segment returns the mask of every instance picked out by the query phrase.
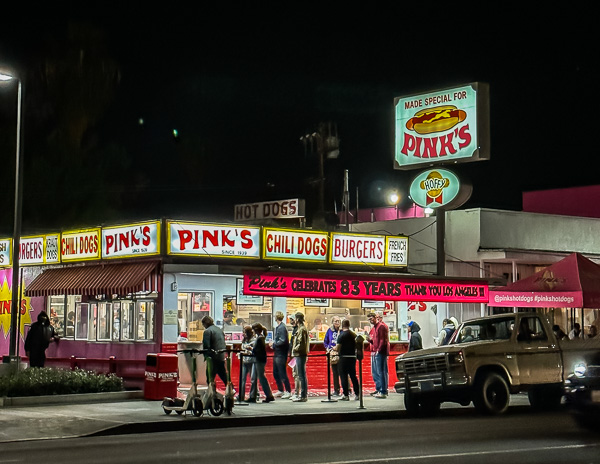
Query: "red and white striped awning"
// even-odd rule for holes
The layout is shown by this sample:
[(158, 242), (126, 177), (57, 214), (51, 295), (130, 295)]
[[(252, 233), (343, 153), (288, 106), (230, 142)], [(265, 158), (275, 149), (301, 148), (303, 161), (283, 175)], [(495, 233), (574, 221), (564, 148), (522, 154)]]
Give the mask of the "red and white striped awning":
[(30, 283), (25, 290), (26, 297), (37, 297), (55, 295), (112, 295), (117, 294), (122, 296), (133, 293), (142, 292), (152, 292), (160, 290), (160, 277), (158, 267), (159, 261), (149, 261), (145, 262), (91, 265), (53, 269), (47, 269)]

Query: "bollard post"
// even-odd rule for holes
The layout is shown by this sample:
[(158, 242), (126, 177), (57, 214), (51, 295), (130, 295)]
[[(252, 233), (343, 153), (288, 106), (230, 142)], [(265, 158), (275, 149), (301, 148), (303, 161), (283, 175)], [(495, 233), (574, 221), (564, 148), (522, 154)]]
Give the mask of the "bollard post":
[(242, 376), (243, 366), (243, 361), (244, 355), (240, 350), (239, 354), (240, 358), (239, 379), (238, 383), (239, 383), (237, 396), (238, 398), (237, 402), (235, 402), (236, 407), (237, 406), (246, 406), (249, 404), (243, 402), (240, 396), (242, 389), (242, 384), (243, 380)]
[(330, 357), (330, 353), (329, 350), (326, 354), (327, 358), (327, 382), (328, 398), (325, 400), (321, 400), (321, 402), (337, 402), (337, 399), (332, 399), (331, 396), (331, 370)]
[(364, 357), (364, 336), (360, 335), (356, 337), (356, 356), (359, 362), (359, 375), (360, 397), (359, 405), (358, 409), (365, 409), (363, 398), (363, 380), (362, 361)]
[(359, 405), (358, 409), (365, 409), (365, 407), (363, 401), (363, 381), (362, 362), (362, 358), (360, 358), (358, 362), (359, 362), (359, 385), (360, 389), (359, 390), (360, 397)]
[(110, 356), (109, 359), (109, 373), (112, 374), (116, 374), (117, 372), (117, 364), (116, 357), (114, 356)]

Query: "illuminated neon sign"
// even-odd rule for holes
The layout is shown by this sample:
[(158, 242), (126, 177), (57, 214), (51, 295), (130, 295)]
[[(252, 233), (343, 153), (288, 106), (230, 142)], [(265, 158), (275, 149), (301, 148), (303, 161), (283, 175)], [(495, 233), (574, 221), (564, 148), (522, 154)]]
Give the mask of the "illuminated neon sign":
[(471, 83), (463, 86), (396, 98), (394, 102), (395, 110), (395, 132), (394, 165), (395, 169), (410, 169), (437, 164), (476, 161), (489, 159), (489, 90), (487, 84)]
[(428, 301), (458, 303), (488, 303), (488, 284), (475, 281), (440, 281), (420, 279), (403, 279), (381, 276), (376, 277), (366, 276), (343, 276), (295, 275), (279, 273), (269, 274), (244, 274), (244, 294), (284, 297), (350, 299), (408, 301)]
[(199, 256), (208, 257), (251, 258), (259, 258), (260, 227), (211, 224), (184, 222), (168, 222), (167, 228), (168, 234), (167, 244), (168, 248), (167, 253), (171, 255)]
[(265, 227), (263, 230), (263, 252), (262, 254), (264, 259), (282, 259), (296, 261), (326, 262), (328, 249), (329, 237), (328, 232), (319, 232), (291, 230), (269, 228)]

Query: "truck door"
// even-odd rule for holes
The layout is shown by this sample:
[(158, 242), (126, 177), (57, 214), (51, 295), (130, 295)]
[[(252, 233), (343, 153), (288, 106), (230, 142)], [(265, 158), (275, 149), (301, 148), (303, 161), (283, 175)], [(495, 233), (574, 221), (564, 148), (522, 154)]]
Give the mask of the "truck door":
[(561, 382), (562, 377), (561, 370), (561, 360), (560, 351), (558, 345), (551, 342), (539, 317), (535, 316), (529, 316), (521, 318), (518, 329), (517, 338), (517, 360), (520, 376), (520, 384), (526, 384), (554, 383)]

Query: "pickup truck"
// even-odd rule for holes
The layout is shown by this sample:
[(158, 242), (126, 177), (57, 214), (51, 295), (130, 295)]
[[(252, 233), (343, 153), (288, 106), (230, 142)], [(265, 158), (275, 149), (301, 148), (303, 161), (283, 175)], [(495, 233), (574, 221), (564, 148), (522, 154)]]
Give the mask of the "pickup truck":
[(600, 339), (558, 341), (545, 314), (531, 313), (511, 313), (474, 319), (463, 323), (456, 331), (448, 345), (408, 352), (396, 358), (396, 370), (398, 381), (395, 385), (396, 392), (404, 394), (405, 409), (412, 415), (437, 413), (442, 402), (456, 402), (466, 406), (472, 402), (479, 412), (487, 414), (501, 414), (507, 410), (511, 393), (527, 392), (531, 406), (537, 409), (551, 409), (559, 406), (564, 393), (565, 381), (576, 365), (600, 352)]

